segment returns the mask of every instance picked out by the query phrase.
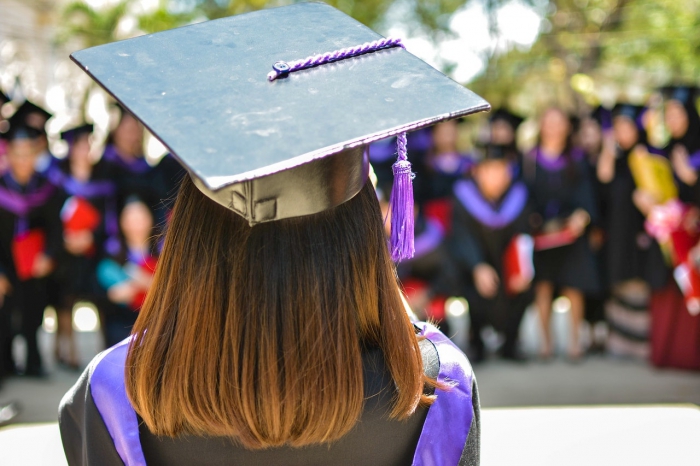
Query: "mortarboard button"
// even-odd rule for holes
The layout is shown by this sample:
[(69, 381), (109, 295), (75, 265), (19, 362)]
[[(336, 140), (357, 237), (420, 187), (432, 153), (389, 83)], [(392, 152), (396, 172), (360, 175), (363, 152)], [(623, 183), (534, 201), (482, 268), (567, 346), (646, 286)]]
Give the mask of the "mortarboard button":
[(287, 77), (290, 73), (290, 67), (286, 62), (282, 61), (278, 61), (272, 66), (273, 70), (276, 74), (276, 78), (283, 78)]

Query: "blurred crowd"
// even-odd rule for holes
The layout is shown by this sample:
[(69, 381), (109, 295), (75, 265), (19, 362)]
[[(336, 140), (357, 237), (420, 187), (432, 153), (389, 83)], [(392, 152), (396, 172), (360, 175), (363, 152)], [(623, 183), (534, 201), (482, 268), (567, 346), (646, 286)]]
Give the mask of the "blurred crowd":
[[(37, 341), (37, 332), (42, 323), (45, 310), (50, 305), (56, 312), (55, 358), (58, 363), (69, 368), (79, 369), (79, 361), (73, 336), (72, 311), (77, 302), (91, 302), (98, 309), (105, 343), (108, 347), (127, 337), (152, 278), (158, 255), (159, 227), (165, 224), (169, 208), (168, 202), (184, 172), (177, 161), (168, 154), (152, 166), (144, 156), (144, 128), (132, 115), (117, 106), (119, 117), (100, 153), (95, 154), (92, 124), (79, 124), (60, 133), (68, 148), (66, 157), (58, 158), (49, 152), (46, 123), (53, 115), (31, 101), (14, 104), (16, 109), (3, 125), (2, 140), (0, 147), (0, 377), (15, 374), (37, 377), (46, 376)], [(26, 359), (18, 365), (12, 353), (12, 341), (20, 334), (26, 342)]]
[[(518, 143), (524, 119), (504, 108), (492, 110), (486, 123), (468, 119), (443, 123), (408, 135), (408, 152), (415, 174), (415, 258), (398, 263), (398, 273), (410, 307), (419, 317), (436, 321), (450, 334), (446, 311), (451, 298), (466, 300), (470, 322), (467, 349), (474, 364), (490, 356), (483, 334), (490, 328), (499, 335), (498, 356), (517, 362), (525, 359), (517, 339), (525, 310), (534, 304), (541, 324), (540, 359), (547, 360), (554, 356), (550, 325), (553, 300), (565, 296), (571, 320), (567, 358), (574, 363), (593, 351), (647, 359), (660, 366), (700, 369), (700, 276), (697, 269), (700, 258), (700, 120), (696, 105), (700, 92), (690, 85), (663, 88), (664, 103), (655, 112), (623, 101), (611, 108), (598, 107), (581, 119), (554, 106), (529, 119), (539, 128), (532, 148)], [(119, 116), (104, 145), (97, 146), (92, 125), (83, 122), (60, 133), (69, 150), (62, 159), (50, 154), (46, 130), (51, 114), (33, 102), (10, 102), (13, 112), (0, 125), (0, 377), (15, 374), (38, 377), (46, 375), (36, 337), (48, 305), (57, 311), (55, 358), (61, 365), (78, 369), (79, 361), (73, 336), (72, 311), (77, 302), (91, 301), (97, 309), (107, 347), (127, 337), (153, 276), (172, 198), (184, 171), (170, 154), (151, 164), (144, 156), (144, 127), (130, 114), (117, 106)], [(378, 195), (385, 214), (389, 215), (396, 146), (394, 139), (372, 143), (370, 153)], [(653, 147), (646, 131), (654, 121), (662, 125), (669, 138), (664, 147)], [(482, 124), (469, 151), (458, 151), (464, 128)], [(26, 359), (18, 365), (12, 354), (12, 341), (19, 334), (26, 340)], [(581, 337), (584, 328), (592, 330), (584, 348)], [(0, 93), (0, 106), (10, 101)]]
[[(524, 119), (502, 107), (491, 111), (485, 131), (477, 130), (473, 148), (463, 153), (458, 150), (461, 127), (475, 124), (469, 120), (446, 122), (408, 136), (409, 152), (415, 173), (416, 257), (397, 266), (410, 305), (420, 317), (434, 319), (450, 334), (449, 321), (445, 313), (452, 297), (466, 298), (471, 323), (467, 350), (474, 364), (486, 359), (494, 346), (484, 344), (485, 329), (497, 331), (497, 355), (516, 362), (525, 360), (518, 341), (521, 322), (527, 308), (534, 305), (541, 324), (539, 358), (546, 361), (555, 356), (550, 325), (553, 300), (563, 296), (571, 321), (566, 358), (576, 364), (590, 352), (645, 359), (657, 365), (700, 370), (700, 246), (700, 182), (700, 121), (697, 108), (698, 90), (693, 86), (669, 86), (659, 90), (664, 100), (652, 108), (621, 101), (610, 108), (596, 107), (581, 118), (554, 106), (529, 117), (536, 134), (528, 148), (519, 143)], [(382, 141), (371, 146), (370, 156), (378, 179), (378, 192), (386, 213), (390, 208), (394, 141)], [(652, 128), (666, 135), (664, 146), (655, 148), (648, 133)]]

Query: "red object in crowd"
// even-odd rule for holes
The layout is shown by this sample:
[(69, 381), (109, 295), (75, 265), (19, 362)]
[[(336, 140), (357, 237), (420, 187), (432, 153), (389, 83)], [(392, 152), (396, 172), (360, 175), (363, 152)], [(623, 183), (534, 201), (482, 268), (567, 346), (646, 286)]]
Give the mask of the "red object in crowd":
[(440, 199), (435, 199), (425, 202), (423, 206), (423, 214), (427, 217), (434, 219), (440, 223), (443, 228), (443, 230), (446, 234), (451, 231), (452, 209), (452, 204), (450, 198), (438, 198)]
[(513, 287), (514, 283), (530, 282), (534, 277), (535, 273), (533, 259), (534, 246), (535, 242), (531, 236), (523, 234), (514, 237), (506, 248), (503, 267), (506, 293), (512, 296), (517, 294), (521, 291)]
[[(153, 276), (155, 272), (157, 264), (157, 258), (150, 256), (145, 258), (140, 264), (134, 264), (142, 274), (149, 276)], [(145, 300), (149, 288), (143, 288), (137, 292), (132, 301), (129, 305), (134, 311), (138, 311), (142, 306)]]
[(42, 230), (36, 229), (32, 229), (18, 235), (13, 239), (12, 246), (12, 254), (16, 273), (18, 278), (23, 281), (33, 278), (33, 267), (37, 257), (45, 251), (46, 235)]
[(552, 232), (541, 233), (534, 235), (534, 250), (537, 251), (552, 249), (572, 244), (580, 237), (575, 234), (574, 230), (567, 226)]
[(674, 270), (674, 278), (684, 296), (686, 306), (691, 315), (696, 316), (700, 313), (700, 274), (695, 265), (688, 261), (678, 265)]
[[(446, 297), (438, 295), (432, 298), (425, 309), (426, 317), (429, 320), (440, 322), (445, 321), (445, 309)], [(426, 290), (428, 286), (426, 282), (419, 280), (410, 278), (403, 281), (403, 288), (409, 303), (412, 301), (415, 295)]]
[(101, 214), (90, 202), (83, 198), (76, 196), (71, 196), (65, 202), (61, 210), (60, 216), (65, 230), (72, 231), (77, 231), (86, 230), (93, 231), (97, 229), (101, 221)]
[(691, 315), (685, 304), (686, 299), (681, 293), (675, 282), (670, 281), (665, 287), (652, 293), (649, 307), (651, 316), (651, 362), (656, 366), (695, 370), (700, 370), (700, 317)]

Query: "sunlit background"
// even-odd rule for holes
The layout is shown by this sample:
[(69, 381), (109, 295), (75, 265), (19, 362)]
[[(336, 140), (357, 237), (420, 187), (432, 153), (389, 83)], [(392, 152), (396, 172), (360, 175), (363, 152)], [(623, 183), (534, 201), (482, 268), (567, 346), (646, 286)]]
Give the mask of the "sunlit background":
[[(527, 118), (520, 135), (524, 140), (535, 138), (538, 113), (554, 103), (580, 116), (599, 104), (610, 105), (619, 100), (650, 104), (652, 111), (661, 103), (654, 89), (669, 82), (700, 82), (700, 0), (338, 0), (329, 2), (382, 34), (401, 37), (408, 50), (488, 99), (494, 107), (505, 105)], [(484, 464), (700, 464), (700, 414), (693, 408), (640, 408), (632, 414), (621, 407), (588, 409), (566, 408), (531, 410), (505, 409), (520, 406), (699, 402), (700, 380), (694, 375), (669, 371), (660, 373), (641, 365), (591, 362), (582, 367), (531, 365), (526, 368), (492, 364), (476, 372), (482, 384), (482, 403), (496, 409), (484, 411)], [(115, 120), (108, 96), (67, 58), (75, 50), (228, 15), (292, 3), (284, 0), (0, 0), (0, 89), (13, 99), (0, 109), (8, 117), (25, 98), (43, 105), (55, 115), (49, 122), (48, 131), (52, 152), (60, 157), (68, 150), (58, 136), (60, 131), (83, 120), (95, 123), (97, 140), (104, 140)], [(47, 457), (61, 465), (64, 459), (50, 456), (61, 450), (54, 425), (25, 430), (26, 426), (0, 431), (0, 464), (46, 464)], [(86, 364), (103, 347), (98, 310), (92, 303), (78, 302), (72, 310), (72, 322), (82, 364)], [(52, 421), (57, 398), (78, 374), (64, 375), (45, 384), (21, 386), (34, 401), (28, 422)], [(470, 304), (462, 297), (448, 297), (443, 306), (455, 342), (465, 347)], [(565, 352), (570, 332), (570, 302), (561, 296), (554, 301), (552, 323), (556, 350)], [(39, 339), (49, 369), (53, 369), (53, 340), (57, 326), (56, 310), (47, 307)], [(526, 354), (537, 354), (540, 335), (535, 310), (530, 307), (521, 326), (521, 341)], [(33, 438), (45, 440), (32, 461), (18, 453), (7, 460), (8, 448)], [(145, 143), (148, 160), (154, 164), (165, 152), (161, 144), (150, 135)], [(487, 346), (493, 351), (503, 343), (495, 331), (483, 335)], [(651, 125), (650, 137), (660, 145), (665, 136), (659, 125)], [(16, 338), (14, 351), (21, 362), (25, 349), (21, 338)], [(671, 426), (657, 437), (644, 426)], [(584, 346), (592, 331), (585, 327), (582, 332)], [(103, 149), (97, 144), (94, 148), (96, 155)]]

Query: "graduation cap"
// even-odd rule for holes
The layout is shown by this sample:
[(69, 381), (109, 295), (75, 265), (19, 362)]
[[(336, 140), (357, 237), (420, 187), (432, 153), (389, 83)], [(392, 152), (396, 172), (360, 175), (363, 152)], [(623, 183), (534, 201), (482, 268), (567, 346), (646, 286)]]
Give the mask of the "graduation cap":
[(93, 132), (94, 126), (93, 124), (88, 124), (86, 123), (70, 129), (64, 131), (60, 133), (61, 139), (65, 140), (69, 144), (73, 144), (80, 137), (85, 135), (89, 135)]
[(1, 91), (0, 92), (0, 106), (1, 106), (10, 101), (10, 98), (5, 94)]
[(511, 145), (496, 144), (492, 143), (488, 143), (476, 148), (472, 153), (472, 158), (475, 163), (492, 160), (500, 160), (513, 161), (517, 159), (518, 155), (516, 149)]
[[(403, 49), (399, 41), (386, 39), (327, 4), (301, 3), (201, 23), (87, 49), (71, 54), (71, 58), (153, 133), (188, 170), (194, 182), (204, 194), (247, 219), (252, 224), (312, 214), (334, 207), (354, 197), (366, 182), (369, 167), (366, 147), (373, 142), (398, 134), (399, 155), (405, 154), (405, 133), (446, 120), (489, 109), (489, 103)], [(413, 175), (400, 163), (401, 184)], [(407, 227), (398, 230), (409, 235)]]
[(603, 131), (609, 131), (612, 127), (612, 117), (611, 110), (601, 105), (591, 111), (589, 117), (598, 123)]
[(489, 117), (489, 121), (493, 122), (497, 120), (501, 120), (506, 122), (512, 126), (513, 130), (517, 130), (518, 127), (523, 123), (524, 119), (523, 117), (517, 115), (502, 107), (497, 109), (490, 112)]
[(644, 127), (642, 119), (644, 114), (647, 111), (646, 107), (627, 103), (617, 103), (613, 108), (611, 113), (613, 119), (619, 117), (624, 117), (630, 119), (639, 129), (643, 129)]
[(39, 129), (27, 124), (24, 115), (16, 113), (8, 120), (9, 128), (5, 133), (0, 134), (0, 138), (10, 141), (22, 139), (29, 139), (33, 140), (38, 138), (43, 134), (43, 130)]
[(670, 86), (665, 86), (660, 89), (665, 100), (676, 100), (685, 106), (690, 106), (694, 107), (696, 105), (696, 101), (700, 93), (700, 89), (698, 87), (689, 85), (668, 85)]
[(46, 123), (53, 115), (43, 108), (27, 100), (26, 100), (14, 113), (12, 118), (16, 118), (20, 120), (25, 124), (38, 130), (43, 134), (45, 134), (45, 127)]

